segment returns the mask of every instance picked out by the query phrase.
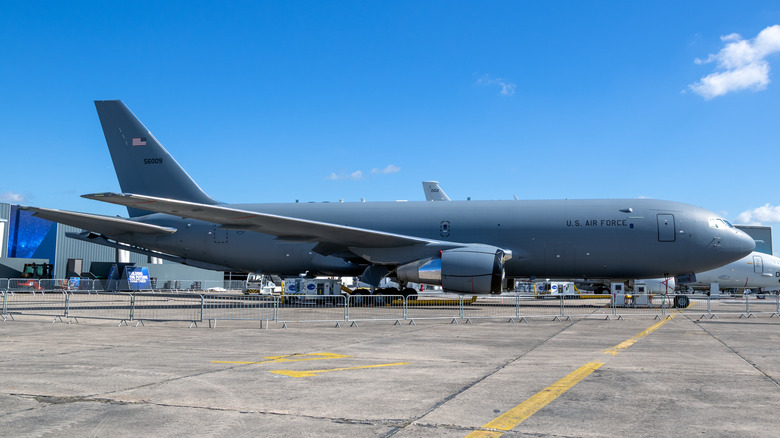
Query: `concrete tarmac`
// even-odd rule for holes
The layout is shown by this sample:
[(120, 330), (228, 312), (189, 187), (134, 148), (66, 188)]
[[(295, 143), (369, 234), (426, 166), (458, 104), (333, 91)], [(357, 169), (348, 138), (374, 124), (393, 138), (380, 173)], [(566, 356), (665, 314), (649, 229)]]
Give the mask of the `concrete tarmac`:
[[(81, 320), (79, 324), (51, 323), (49, 318), (22, 317), (0, 324), (0, 433), (5, 436), (342, 436), (445, 437), (503, 436), (778, 436), (780, 396), (780, 318), (697, 320), (691, 315), (679, 315), (663, 323), (646, 316), (617, 320), (535, 321), (511, 324), (496, 319), (449, 325), (449, 320), (417, 321), (417, 325), (392, 325), (392, 321), (361, 322), (359, 328), (312, 323), (260, 329), (257, 322), (219, 322), (218, 328), (190, 328), (184, 323), (149, 323), (141, 327), (121, 326), (112, 321)], [(579, 381), (570, 376), (586, 364), (602, 364)], [(525, 401), (541, 392), (550, 402)]]

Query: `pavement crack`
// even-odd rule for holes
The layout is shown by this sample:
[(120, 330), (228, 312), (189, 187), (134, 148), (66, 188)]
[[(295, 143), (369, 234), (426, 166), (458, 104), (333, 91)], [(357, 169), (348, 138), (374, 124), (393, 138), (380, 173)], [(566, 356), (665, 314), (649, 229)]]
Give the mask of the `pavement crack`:
[(16, 397), (35, 400), (42, 404), (46, 405), (80, 403), (102, 403), (116, 405), (140, 405), (175, 408), (192, 409), (220, 412), (234, 412), (242, 414), (253, 414), (283, 416), (312, 419), (343, 424), (364, 425), (394, 425), (404, 423), (409, 420), (397, 419), (368, 419), (348, 418), (338, 417), (338, 418), (291, 413), (271, 410), (251, 410), (215, 407), (152, 402), (143, 400), (129, 401), (103, 397), (81, 396), (56, 396), (37, 394), (11, 393), (9, 395)]
[(477, 379), (465, 385), (458, 390), (436, 403), (425, 412), (386, 434), (385, 437), (390, 437), (401, 431), (406, 427), (420, 420), (456, 397), (504, 369), (508, 366), (516, 362), (549, 342), (574, 325), (583, 319), (570, 322), (552, 335), (543, 340), (521, 354), (499, 365), (494, 369)]
[(86, 396), (94, 398), (101, 394), (104, 395), (115, 394), (121, 392), (139, 389), (158, 385), (162, 385), (184, 379), (195, 377), (199, 377), (204, 375), (226, 371), (245, 366), (252, 365), (250, 364), (243, 364), (225, 368), (205, 371), (198, 373), (174, 377), (167, 379), (148, 383), (132, 387), (128, 387), (106, 392), (99, 394), (94, 394)]
[(102, 398), (86, 396), (60, 396), (42, 395), (20, 394), (12, 393), (9, 395), (25, 398), (32, 398), (40, 403), (51, 404), (63, 404), (85, 402), (94, 402), (121, 405), (131, 404), (132, 403), (106, 398)]
[[(705, 332), (710, 336), (716, 340), (726, 348), (763, 375), (777, 386), (780, 388), (780, 382), (760, 368), (756, 363), (750, 360), (744, 356), (739, 352), (727, 344), (722, 340), (709, 331), (705, 326), (701, 324), (697, 324), (698, 327)], [(699, 322), (694, 320), (690, 316), (686, 315), (687, 318), (695, 322)]]

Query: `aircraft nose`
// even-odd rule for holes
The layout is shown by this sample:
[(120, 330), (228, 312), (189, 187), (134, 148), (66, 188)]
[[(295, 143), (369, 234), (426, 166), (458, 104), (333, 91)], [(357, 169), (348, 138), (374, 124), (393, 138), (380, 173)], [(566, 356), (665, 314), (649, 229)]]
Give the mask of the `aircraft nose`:
[(756, 242), (753, 238), (743, 231), (739, 230), (741, 235), (740, 240), (743, 246), (742, 251), (747, 255), (755, 250), (756, 246)]
[(750, 254), (750, 253), (754, 251), (756, 244), (753, 238), (741, 230), (737, 229), (733, 230), (733, 235), (727, 235), (723, 246), (728, 252), (733, 254), (735, 258), (740, 258)]

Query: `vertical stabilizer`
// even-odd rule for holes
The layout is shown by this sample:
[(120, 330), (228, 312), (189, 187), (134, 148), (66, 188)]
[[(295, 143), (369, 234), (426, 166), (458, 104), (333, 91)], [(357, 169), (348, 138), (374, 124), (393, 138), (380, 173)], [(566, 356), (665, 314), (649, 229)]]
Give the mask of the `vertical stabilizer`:
[(426, 201), (450, 201), (450, 198), (446, 194), (440, 187), (438, 181), (423, 181), (423, 185)]
[[(109, 100), (105, 101), (94, 101), (122, 192), (168, 198), (206, 204), (217, 204), (217, 202), (207, 195), (190, 177), (162, 146), (150, 132), (120, 100)], [(128, 207), (129, 217), (136, 217), (150, 213), (146, 211)]]

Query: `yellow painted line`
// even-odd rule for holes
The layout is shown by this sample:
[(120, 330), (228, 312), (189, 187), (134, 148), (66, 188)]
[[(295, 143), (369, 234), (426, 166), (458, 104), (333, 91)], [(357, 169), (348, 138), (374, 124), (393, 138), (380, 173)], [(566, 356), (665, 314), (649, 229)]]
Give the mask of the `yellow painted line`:
[(301, 371), (287, 370), (276, 370), (270, 371), (273, 373), (297, 378), (302, 377), (309, 377), (328, 372), (350, 370), (374, 368), (383, 367), (404, 365), (408, 365), (410, 363), (392, 363), (388, 364), (383, 364), (359, 366), (338, 368), (318, 370)]
[[(581, 367), (552, 385), (545, 389), (488, 423), (480, 428), (493, 430), (478, 430), (469, 434), (466, 438), (487, 437), (501, 437), (505, 432), (514, 428), (589, 375), (604, 364), (600, 362), (592, 362)], [(666, 319), (662, 320), (629, 339), (603, 352), (614, 356), (634, 344), (640, 339), (655, 331), (677, 315), (671, 315)]]
[(211, 361), (212, 363), (233, 364), (265, 364), (270, 363), (293, 362), (344, 358), (351, 358), (352, 356), (343, 355), (332, 353), (311, 353), (307, 354), (303, 354), (289, 355), (264, 357), (265, 361)]
[(469, 437), (497, 437), (512, 429), (524, 421), (603, 365), (604, 363), (593, 362), (583, 366), (533, 396), (480, 428), (485, 429), (494, 429), (494, 431), (484, 430), (476, 431), (466, 436)]
[(668, 318), (661, 321), (644, 330), (638, 334), (631, 338), (611, 348), (603, 351), (605, 353), (614, 356), (623, 350), (631, 346), (643, 337), (644, 337), (655, 331), (668, 322), (676, 315), (670, 315)]

